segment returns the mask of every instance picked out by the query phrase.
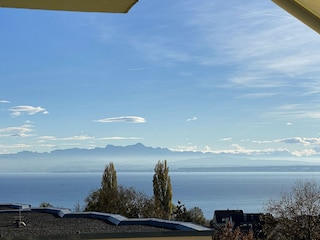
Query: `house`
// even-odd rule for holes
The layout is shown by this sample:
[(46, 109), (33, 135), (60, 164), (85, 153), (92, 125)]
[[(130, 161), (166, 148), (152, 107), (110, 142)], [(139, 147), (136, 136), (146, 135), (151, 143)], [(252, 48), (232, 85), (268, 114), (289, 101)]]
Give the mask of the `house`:
[(224, 226), (229, 223), (233, 224), (233, 228), (239, 227), (244, 230), (252, 229), (260, 223), (260, 219), (261, 213), (245, 213), (241, 210), (216, 210), (214, 213), (213, 221), (213, 225), (221, 227)]
[(236, 227), (240, 226), (241, 222), (243, 222), (244, 218), (244, 214), (242, 210), (231, 210), (227, 209), (229, 210), (215, 210), (213, 220), (213, 225), (220, 226), (224, 226), (229, 223), (234, 224), (234, 227)]

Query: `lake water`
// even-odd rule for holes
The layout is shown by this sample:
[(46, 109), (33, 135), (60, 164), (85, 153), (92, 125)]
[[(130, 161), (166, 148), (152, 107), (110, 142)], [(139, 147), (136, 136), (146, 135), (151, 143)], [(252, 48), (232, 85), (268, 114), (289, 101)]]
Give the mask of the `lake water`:
[[(179, 199), (188, 209), (196, 206), (201, 208), (206, 218), (211, 220), (214, 210), (220, 209), (241, 209), (247, 212), (262, 212), (265, 205), (270, 199), (277, 199), (284, 190), (289, 189), (297, 180), (313, 180), (320, 185), (320, 173), (316, 172), (284, 172), (279, 172), (275, 173), (267, 172), (170, 172), (173, 191), (173, 200), (175, 205)], [(84, 205), (84, 200), (91, 191), (99, 188), (101, 179), (102, 173), (0, 173), (0, 203), (26, 203), (36, 207), (42, 202), (48, 202), (57, 207), (63, 207), (74, 209), (77, 204)], [(133, 187), (151, 196), (152, 194), (152, 180), (153, 172), (117, 172), (118, 184), (129, 187)]]

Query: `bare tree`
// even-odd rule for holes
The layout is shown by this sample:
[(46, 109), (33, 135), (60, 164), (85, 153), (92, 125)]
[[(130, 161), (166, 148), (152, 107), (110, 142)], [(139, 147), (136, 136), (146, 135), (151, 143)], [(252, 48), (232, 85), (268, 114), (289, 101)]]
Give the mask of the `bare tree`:
[(305, 240), (320, 239), (319, 219), (320, 211), (320, 187), (313, 181), (299, 181), (295, 183), (290, 192), (287, 191), (282, 194), (279, 200), (270, 200), (266, 207), (267, 212), (270, 213), (265, 215), (262, 219), (264, 223), (264, 232), (267, 239)]
[(212, 240), (255, 240), (254, 235), (252, 231), (250, 231), (247, 233), (245, 233), (241, 232), (240, 228), (238, 227), (234, 229), (234, 228), (233, 224), (229, 222), (223, 227), (218, 228), (214, 230), (214, 233), (212, 237)]

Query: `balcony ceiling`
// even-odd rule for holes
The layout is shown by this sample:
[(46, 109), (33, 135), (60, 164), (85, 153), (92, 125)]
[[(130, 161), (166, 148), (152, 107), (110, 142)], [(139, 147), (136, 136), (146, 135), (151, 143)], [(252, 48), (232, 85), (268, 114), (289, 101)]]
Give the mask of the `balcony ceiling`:
[(0, 7), (11, 8), (21, 8), (32, 9), (53, 10), (70, 11), (93, 12), (98, 12), (121, 13), (127, 13), (130, 9), (138, 0), (0, 0)]
[(317, 32), (320, 33), (320, 0), (273, 0), (273, 2), (274, 2), (291, 14), (310, 27)]

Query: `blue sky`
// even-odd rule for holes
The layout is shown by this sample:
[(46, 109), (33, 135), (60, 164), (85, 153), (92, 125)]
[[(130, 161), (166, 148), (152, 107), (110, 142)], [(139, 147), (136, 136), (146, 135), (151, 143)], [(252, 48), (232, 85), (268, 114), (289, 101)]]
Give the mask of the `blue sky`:
[(268, 0), (242, 0), (220, 1), (204, 0), (197, 2), (192, 0), (160, 1), (140, 0), (127, 14), (85, 13), (13, 9), (0, 8), (1, 35), (0, 40), (0, 153), (12, 153), (25, 150), (43, 152), (67, 148), (86, 148), (103, 147), (108, 144), (119, 145), (128, 145), (140, 142), (147, 146), (166, 147), (175, 150), (193, 150), (236, 154), (240, 153), (270, 155), (285, 151), (298, 159), (303, 156), (318, 157), (320, 153), (320, 46), (320, 36), (312, 30)]

